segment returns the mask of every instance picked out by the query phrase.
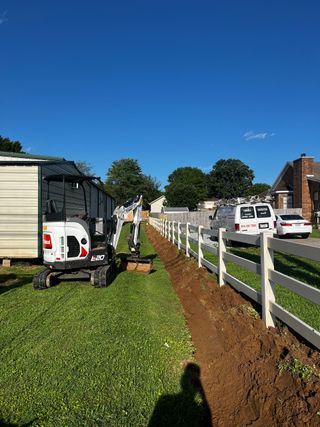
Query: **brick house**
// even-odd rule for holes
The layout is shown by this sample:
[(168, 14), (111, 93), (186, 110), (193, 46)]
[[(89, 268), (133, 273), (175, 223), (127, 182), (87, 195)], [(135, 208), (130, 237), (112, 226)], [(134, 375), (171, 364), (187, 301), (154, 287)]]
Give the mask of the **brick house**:
[(320, 193), (320, 162), (315, 162), (313, 157), (307, 156), (303, 153), (297, 160), (287, 162), (274, 183), (271, 189), (271, 191), (274, 197), (274, 209), (280, 209), (301, 208), (303, 217), (310, 221), (315, 222), (316, 216), (316, 212), (320, 212), (320, 205), (319, 201)]

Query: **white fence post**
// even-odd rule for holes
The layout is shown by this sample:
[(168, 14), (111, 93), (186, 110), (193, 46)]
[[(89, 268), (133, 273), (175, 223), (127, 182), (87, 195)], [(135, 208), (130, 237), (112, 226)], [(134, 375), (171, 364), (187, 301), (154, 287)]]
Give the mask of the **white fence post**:
[(165, 220), (165, 238), (167, 238), (168, 234), (169, 223), (168, 220)]
[(165, 221), (166, 220), (162, 219), (162, 236), (166, 235), (165, 234)]
[(191, 256), (189, 254), (190, 243), (189, 245), (189, 223), (186, 223), (186, 255), (187, 257)]
[(172, 221), (172, 243), (175, 244), (175, 221)]
[(168, 224), (168, 233), (167, 238), (170, 242), (171, 238), (171, 233), (172, 221), (169, 221)]
[(266, 232), (262, 232), (260, 236), (261, 276), (261, 283), (262, 305), (262, 317), (266, 327), (275, 327), (275, 318), (270, 311), (269, 306), (269, 301), (275, 302), (275, 285), (270, 279), (269, 270), (274, 270), (274, 255), (273, 250), (268, 247), (268, 242), (269, 238), (272, 238), (273, 234)]
[(222, 286), (226, 284), (224, 277), (224, 273), (226, 272), (226, 266), (223, 257), (223, 255), (226, 251), (226, 245), (225, 241), (223, 237), (223, 234), (226, 230), (223, 228), (219, 228), (218, 233), (218, 268), (219, 282), (219, 286)]
[(198, 228), (198, 266), (199, 268), (202, 266), (203, 250), (202, 252), (203, 237), (202, 232), (203, 226), (199, 225)]
[(178, 250), (181, 250), (181, 231), (180, 226), (181, 228), (181, 224), (179, 221), (177, 224), (178, 241)]

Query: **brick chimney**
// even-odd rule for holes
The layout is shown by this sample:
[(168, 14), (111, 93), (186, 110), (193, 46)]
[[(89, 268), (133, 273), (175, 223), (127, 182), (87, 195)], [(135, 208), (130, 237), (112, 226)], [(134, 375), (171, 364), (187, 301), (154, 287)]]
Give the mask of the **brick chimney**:
[(312, 202), (307, 175), (314, 175), (314, 157), (310, 157), (303, 153), (300, 158), (293, 162), (293, 182), (294, 186), (293, 199), (293, 206), (297, 208), (302, 208), (302, 213), (303, 217), (310, 221), (312, 220)]

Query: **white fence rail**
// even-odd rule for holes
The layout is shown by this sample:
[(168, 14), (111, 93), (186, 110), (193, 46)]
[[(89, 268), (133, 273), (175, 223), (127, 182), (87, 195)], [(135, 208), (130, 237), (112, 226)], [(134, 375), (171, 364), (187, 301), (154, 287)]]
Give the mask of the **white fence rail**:
[[(320, 290), (282, 273), (274, 269), (274, 251), (280, 251), (285, 253), (310, 259), (316, 261), (320, 261), (320, 248), (275, 239), (271, 233), (264, 232), (259, 235), (247, 235), (231, 232), (227, 232), (223, 229), (216, 231), (193, 225), (189, 223), (184, 224), (179, 222), (163, 220), (149, 217), (149, 222), (155, 229), (172, 243), (177, 245), (179, 250), (184, 250), (187, 256), (196, 258), (199, 267), (203, 266), (218, 275), (218, 282), (221, 287), (227, 283), (253, 300), (262, 305), (262, 318), (266, 326), (275, 326), (275, 318), (278, 318), (320, 350), (320, 333), (316, 330), (276, 303), (275, 291), (275, 283), (309, 300), (315, 304), (320, 304)], [(254, 245), (260, 247), (260, 264), (227, 252), (227, 241), (235, 241)], [(227, 262), (232, 262), (244, 268), (261, 276), (261, 293), (227, 272)], [(218, 261), (216, 265), (205, 259), (203, 254), (204, 250), (217, 256)], [(210, 242), (205, 242), (205, 237), (215, 237), (217, 241), (215, 246)], [(190, 247), (191, 242), (197, 245), (197, 252)]]

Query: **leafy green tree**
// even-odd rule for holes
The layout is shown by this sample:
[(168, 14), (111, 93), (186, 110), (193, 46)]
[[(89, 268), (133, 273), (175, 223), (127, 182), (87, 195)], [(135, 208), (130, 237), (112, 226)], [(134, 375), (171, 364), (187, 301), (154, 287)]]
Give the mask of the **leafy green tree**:
[(217, 161), (208, 175), (208, 189), (210, 197), (225, 198), (240, 197), (245, 195), (248, 190), (252, 187), (252, 181), (254, 178), (254, 173), (249, 167), (240, 160), (236, 159), (222, 159)]
[(255, 183), (257, 184), (253, 184), (246, 192), (245, 195), (248, 196), (259, 195), (269, 190), (272, 187), (268, 184), (264, 183)]
[(18, 141), (12, 141), (8, 138), (5, 138), (0, 135), (0, 151), (9, 152), (22, 153), (22, 146), (20, 142)]
[(160, 185), (161, 185), (155, 178), (150, 176), (151, 175), (143, 175), (143, 178), (140, 186), (140, 190), (139, 194), (143, 194), (144, 208), (149, 208), (149, 203), (159, 197), (162, 193), (160, 190)]
[[(173, 171), (168, 178), (169, 183), (165, 188), (165, 193), (168, 206), (183, 207), (187, 206), (191, 210), (196, 209), (197, 203), (206, 199), (207, 197), (207, 185), (206, 176), (199, 168), (193, 167), (180, 167)], [(180, 190), (182, 194), (178, 194)]]
[(144, 207), (146, 208), (148, 204), (154, 199), (158, 197), (161, 193), (159, 189), (160, 185), (154, 178), (144, 175), (140, 166), (137, 160), (129, 158), (125, 158), (113, 162), (107, 172), (106, 187), (106, 191), (115, 198), (117, 204), (121, 205), (128, 199), (137, 195), (142, 194), (144, 198)]
[(166, 205), (169, 207), (187, 207), (191, 210), (195, 210), (199, 201), (200, 201), (198, 192), (195, 186), (187, 183), (179, 182), (175, 182), (177, 183), (173, 183), (166, 187), (165, 198), (166, 196)]

